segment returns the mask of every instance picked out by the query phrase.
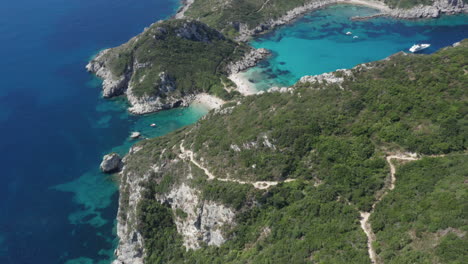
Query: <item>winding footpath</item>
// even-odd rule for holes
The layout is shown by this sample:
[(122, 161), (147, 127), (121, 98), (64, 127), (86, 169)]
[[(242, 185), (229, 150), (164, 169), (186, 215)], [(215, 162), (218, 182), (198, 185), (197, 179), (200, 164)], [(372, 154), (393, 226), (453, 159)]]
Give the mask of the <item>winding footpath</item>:
[(390, 167), (390, 172), (391, 180), (389, 185), (387, 189), (376, 201), (372, 206), (371, 212), (365, 212), (361, 211), (360, 214), (361, 217), (360, 222), (361, 227), (365, 233), (367, 237), (368, 251), (370, 259), (373, 264), (379, 263), (377, 255), (373, 246), (373, 242), (377, 239), (372, 229), (369, 219), (374, 210), (376, 206), (386, 195), (389, 191), (395, 188), (396, 179), (395, 175), (396, 171), (396, 167), (392, 162), (392, 160), (413, 161), (419, 160), (417, 154), (411, 153), (406, 153), (404, 154), (400, 154), (387, 156), (386, 160)]
[(216, 179), (220, 181), (227, 182), (233, 182), (241, 184), (249, 184), (253, 185), (254, 188), (262, 190), (270, 188), (270, 187), (278, 185), (279, 183), (286, 182), (284, 183), (295, 181), (295, 179), (287, 179), (284, 181), (255, 181), (255, 182), (236, 180), (238, 179), (219, 178), (214, 176), (207, 168), (203, 166), (194, 159), (194, 155), (193, 151), (184, 149), (183, 142), (180, 145), (180, 149), (181, 153), (178, 157), (184, 160), (188, 158), (190, 161), (192, 163), (199, 168), (203, 170), (206, 175), (207, 175), (209, 180), (213, 180)]

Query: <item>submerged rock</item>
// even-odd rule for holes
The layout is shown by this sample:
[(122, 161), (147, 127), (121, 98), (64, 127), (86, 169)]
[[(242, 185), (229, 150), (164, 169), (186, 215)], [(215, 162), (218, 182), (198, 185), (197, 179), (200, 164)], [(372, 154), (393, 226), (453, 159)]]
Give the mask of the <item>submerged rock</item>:
[(103, 157), (103, 161), (101, 162), (100, 167), (101, 171), (105, 173), (117, 172), (117, 171), (121, 170), (123, 164), (122, 161), (121, 157), (116, 153), (110, 153), (112, 154), (108, 154)]

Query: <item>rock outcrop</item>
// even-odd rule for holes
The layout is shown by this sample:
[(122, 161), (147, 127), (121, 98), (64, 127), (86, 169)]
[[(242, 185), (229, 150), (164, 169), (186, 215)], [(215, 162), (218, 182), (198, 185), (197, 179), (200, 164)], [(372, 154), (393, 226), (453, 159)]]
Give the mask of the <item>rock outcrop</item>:
[(468, 6), (461, 0), (437, 0), (431, 5), (419, 5), (409, 9), (399, 9), (401, 8), (391, 10), (387, 15), (397, 18), (405, 19), (428, 18), (436, 18), (443, 14), (447, 14), (468, 13)]
[(267, 49), (263, 48), (258, 48), (260, 49), (253, 49), (248, 53), (240, 60), (230, 63), (227, 67), (227, 69), (228, 73), (233, 74), (243, 71), (247, 69), (256, 66), (259, 61), (263, 60), (272, 54)]
[(124, 74), (120, 76), (116, 76), (106, 65), (107, 60), (105, 58), (111, 50), (107, 49), (102, 51), (93, 59), (89, 62), (86, 66), (87, 71), (93, 73), (97, 76), (103, 80), (102, 89), (102, 96), (105, 98), (109, 98), (117, 96), (124, 94), (128, 84), (128, 75)]
[(112, 153), (104, 156), (100, 166), (101, 171), (105, 173), (110, 173), (119, 171), (122, 167), (123, 165), (121, 157), (116, 153)]
[(212, 201), (207, 201), (200, 199), (200, 195), (199, 191), (184, 184), (181, 185), (172, 189), (168, 194), (156, 198), (162, 203), (169, 204), (174, 211), (181, 210), (187, 215), (184, 218), (176, 217), (175, 222), (178, 232), (182, 235), (184, 246), (188, 249), (198, 249), (203, 242), (209, 245), (219, 246), (226, 241), (221, 229), (226, 224), (232, 225), (235, 214), (233, 210), (221, 204), (216, 203)]
[[(146, 185), (151, 181), (157, 182), (161, 179), (153, 175), (164, 175), (168, 173), (176, 173), (181, 182), (173, 185), (165, 192), (155, 194), (154, 200), (169, 207), (173, 210), (173, 219), (178, 233), (183, 237), (183, 244), (186, 249), (198, 249), (204, 244), (215, 246), (219, 246), (225, 242), (226, 238), (223, 230), (227, 226), (232, 227), (234, 224), (235, 210), (218, 202), (203, 199), (200, 190), (186, 183), (187, 180), (193, 179), (192, 169), (188, 161), (178, 158), (165, 161), (161, 154), (160, 158), (146, 168), (140, 165), (138, 172), (128, 166), (124, 167), (120, 175), (120, 191), (117, 233), (120, 240), (115, 253), (117, 258), (112, 264), (143, 264), (145, 256), (144, 238), (137, 227), (139, 221), (137, 209)], [(145, 147), (133, 146), (123, 162), (130, 164), (133, 157)], [(183, 216), (177, 215), (178, 211), (183, 212)]]
[(201, 87), (209, 79), (209, 86), (222, 85), (221, 75), (227, 75), (227, 65), (233, 60), (244, 55), (244, 51), (249, 51), (246, 45), (237, 43), (224, 37), (220, 32), (198, 21), (181, 19), (156, 22), (128, 42), (118, 47), (101, 51), (97, 56), (88, 63), (86, 69), (103, 79), (102, 92), (103, 97), (108, 98), (122, 95), (126, 96), (130, 105), (129, 111), (134, 114), (144, 114), (181, 106), (188, 106), (197, 94), (210, 89), (210, 87)]
[(352, 75), (351, 70), (341, 69), (339, 69), (334, 72), (319, 74), (321, 75), (308, 76), (304, 76), (298, 81), (302, 83), (307, 83), (330, 84), (337, 84), (339, 85), (344, 81), (345, 77), (350, 76)]

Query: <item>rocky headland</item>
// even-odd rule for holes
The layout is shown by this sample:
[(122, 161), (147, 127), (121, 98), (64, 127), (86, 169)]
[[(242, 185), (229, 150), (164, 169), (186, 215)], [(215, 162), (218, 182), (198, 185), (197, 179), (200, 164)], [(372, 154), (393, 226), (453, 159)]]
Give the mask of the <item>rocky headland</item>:
[[(195, 99), (197, 94), (205, 92), (220, 97), (229, 97), (229, 91), (225, 90), (224, 83), (229, 72), (254, 65), (263, 56), (264, 50), (257, 51), (245, 45), (226, 38), (219, 32), (197, 21), (180, 19), (157, 22), (145, 29), (142, 33), (121, 46), (101, 51), (85, 68), (103, 80), (102, 89), (103, 97), (108, 98), (125, 95), (130, 105), (128, 110), (134, 114), (144, 114), (182, 106), (187, 106)], [(245, 54), (249, 54), (254, 57), (246, 57)]]

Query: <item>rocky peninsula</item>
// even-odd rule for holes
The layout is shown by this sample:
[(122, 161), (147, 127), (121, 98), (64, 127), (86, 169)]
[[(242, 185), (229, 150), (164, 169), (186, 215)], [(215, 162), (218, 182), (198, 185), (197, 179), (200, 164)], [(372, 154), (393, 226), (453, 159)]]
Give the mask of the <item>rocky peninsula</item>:
[[(276, 250), (288, 259), (305, 256), (317, 262), (330, 262), (348, 258), (349, 263), (369, 263), (368, 242), (360, 224), (365, 223), (365, 231), (372, 230), (373, 241), (386, 250), (400, 256), (410, 249), (415, 254), (420, 251), (409, 246), (404, 250), (389, 249), (381, 229), (394, 228), (375, 224), (376, 219), (390, 217), (374, 205), (389, 203), (381, 190), (406, 190), (400, 185), (395, 185), (395, 164), (385, 162), (398, 150), (411, 150), (426, 158), (420, 166), (429, 166), (429, 158), (436, 158), (435, 154), (445, 153), (457, 159), (466, 160), (466, 156), (456, 156), (458, 152), (466, 149), (458, 139), (463, 136), (461, 128), (450, 137), (444, 130), (426, 128), (426, 136), (418, 132), (426, 122), (431, 122), (428, 127), (446, 127), (447, 108), (433, 108), (433, 104), (449, 106), (462, 110), (464, 69), (458, 67), (468, 46), (465, 41), (431, 55), (411, 55), (399, 53), (380, 61), (363, 64), (353, 68), (315, 76), (305, 76), (294, 86), (239, 99), (209, 113), (201, 122), (166, 136), (137, 143), (125, 158), (121, 177), (118, 222), (118, 233), (120, 240), (114, 264), (139, 263), (178, 263), (183, 260), (203, 263), (215, 260), (222, 263), (255, 262), (267, 259), (274, 261)], [(453, 232), (462, 238), (461, 222), (452, 221), (449, 228), (432, 231), (447, 237)], [(456, 122), (450, 122), (452, 126), (462, 125), (463, 115), (455, 115)], [(372, 252), (372, 259), (390, 260), (393, 255), (388, 254), (377, 257)], [(258, 189), (252, 182), (275, 183)], [(403, 198), (395, 195), (390, 203), (405, 203)], [(414, 82), (413, 76), (424, 76), (424, 83)], [(437, 258), (440, 251), (432, 251), (426, 258)], [(440, 90), (441, 79), (444, 83), (447, 90)], [(361, 212), (372, 212), (371, 218)], [(428, 120), (428, 115), (440, 117)], [(452, 174), (443, 172), (439, 177)]]
[[(382, 165), (375, 161), (382, 158), (376, 149), (381, 148), (366, 138), (374, 137), (391, 146), (402, 144), (401, 148), (409, 148), (406, 144), (420, 135), (405, 134), (409, 139), (403, 142), (395, 141), (392, 130), (402, 128), (386, 127), (389, 123), (381, 124), (383, 132), (375, 132), (372, 127), (350, 122), (358, 119), (360, 110), (376, 120), (382, 120), (372, 115), (377, 110), (361, 103), (369, 98), (350, 83), (357, 80), (367, 85), (369, 75), (378, 80), (382, 79), (378, 70), (392, 68), (391, 64), (384, 62), (321, 75), (304, 77), (294, 87), (273, 89), (270, 93), (243, 98), (239, 96), (238, 73), (254, 66), (269, 55), (268, 50), (252, 48), (243, 43), (252, 37), (288, 23), (310, 11), (334, 4), (360, 4), (379, 9), (383, 15), (407, 19), (437, 17), (441, 14), (467, 13), (468, 9), (463, 1), (437, 0), (432, 5), (416, 6), (408, 9), (390, 8), (381, 2), (361, 0), (336, 0), (310, 1), (297, 5), (295, 1), (272, 17), (257, 21), (227, 20), (220, 24), (201, 14), (201, 8), (211, 0), (187, 0), (174, 19), (156, 22), (122, 46), (102, 51), (85, 68), (103, 79), (103, 97), (126, 96), (130, 104), (129, 112), (136, 114), (144, 114), (186, 105), (196, 101), (209, 101), (221, 110), (211, 112), (201, 123), (157, 140), (143, 140), (135, 145), (119, 165), (125, 164), (120, 175), (120, 192), (117, 233), (120, 239), (114, 264), (140, 264), (150, 259), (168, 263), (177, 263), (177, 255), (202, 262), (204, 257), (228, 260), (233, 251), (249, 261), (265, 248), (279, 248), (278, 239), (264, 243), (272, 234), (286, 241), (291, 238), (310, 239), (310, 230), (289, 230), (287, 234), (277, 231), (284, 227), (271, 219), (281, 219), (281, 209), (299, 202), (312, 208), (317, 203), (323, 203), (336, 210), (316, 208), (314, 216), (322, 222), (309, 224), (323, 227), (327, 234), (339, 230), (326, 224), (319, 212), (328, 210), (328, 218), (346, 219), (346, 226), (355, 224), (359, 210), (366, 210), (373, 204), (375, 192), (383, 185)], [(352, 249), (346, 247), (344, 241), (341, 248), (357, 258), (365, 256), (366, 246), (357, 228), (341, 230), (354, 245)], [(325, 172), (333, 170), (338, 173), (352, 171), (356, 177), (348, 187), (348, 182), (338, 184)], [(328, 261), (335, 256), (326, 256), (329, 245), (314, 248), (305, 258)], [(279, 195), (268, 188), (258, 190), (240, 182), (277, 182)], [(216, 1), (208, 12), (228, 10), (236, 4), (229, 1)], [(102, 170), (114, 171), (117, 157), (104, 157)], [(208, 174), (199, 167), (207, 168), (227, 181), (207, 180)], [(263, 1), (255, 11), (260, 14), (278, 1)], [(357, 152), (343, 160), (329, 149)], [(310, 221), (310, 215), (301, 216), (302, 207), (292, 208), (303, 221)], [(450, 143), (429, 142), (436, 151)], [(290, 174), (299, 179), (299, 183), (284, 180)], [(221, 106), (225, 101), (212, 100), (211, 96), (234, 101)], [(330, 159), (341, 163), (339, 168), (329, 166)], [(400, 54), (385, 61), (406, 59)], [(235, 241), (227, 246), (236, 249), (231, 252), (222, 246), (231, 241)], [(359, 100), (347, 100), (357, 94), (363, 97)], [(361, 171), (357, 164), (366, 164), (365, 172)], [(409, 59), (413, 66), (419, 63), (417, 59)], [(328, 104), (326, 109), (315, 109), (322, 104)], [(245, 120), (246, 113), (257, 118)], [(393, 117), (384, 117), (395, 122), (401, 121)], [(349, 115), (349, 124), (341, 119)], [(461, 148), (451, 141), (453, 149)], [(369, 178), (368, 171), (378, 176)], [(292, 107), (297, 103), (303, 104), (300, 108)], [(426, 106), (418, 106), (423, 114)], [(385, 98), (390, 105), (394, 98)], [(417, 71), (419, 67), (411, 67), (410, 71)], [(437, 139), (443, 141), (442, 135), (437, 134)], [(316, 120), (310, 121), (311, 112)], [(195, 254), (193, 250), (199, 250), (203, 253)], [(349, 161), (358, 157), (357, 163)], [(348, 93), (355, 88), (355, 94)], [(308, 196), (312, 201), (304, 201)]]
[(94, 73), (103, 80), (103, 97), (108, 98), (125, 95), (130, 105), (129, 111), (134, 114), (144, 114), (181, 106), (188, 106), (196, 97), (200, 93), (207, 93), (222, 98), (229, 98), (235, 95), (224, 88), (230, 83), (227, 77), (228, 73), (243, 67), (252, 66), (259, 58), (246, 57), (245, 54), (256, 54), (255, 50), (242, 43), (238, 43), (225, 37), (219, 32), (198, 21), (180, 19), (176, 20), (159, 21), (147, 28), (140, 34), (121, 46), (102, 51), (85, 67), (88, 71)]

